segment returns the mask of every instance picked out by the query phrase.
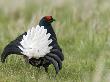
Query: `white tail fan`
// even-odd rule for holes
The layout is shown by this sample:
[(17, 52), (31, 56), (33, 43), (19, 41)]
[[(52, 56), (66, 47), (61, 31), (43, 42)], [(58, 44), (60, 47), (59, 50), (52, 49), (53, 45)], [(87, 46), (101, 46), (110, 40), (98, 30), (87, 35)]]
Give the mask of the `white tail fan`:
[(52, 39), (49, 40), (49, 38), (51, 34), (49, 33), (47, 33), (47, 29), (44, 29), (44, 26), (41, 26), (41, 28), (38, 24), (35, 29), (35, 27), (33, 27), (27, 31), (27, 35), (23, 35), (23, 38), (21, 42), (20, 41), (21, 46), (18, 46), (22, 51), (23, 54), (29, 57), (29, 59), (33, 57), (33, 58), (37, 58), (37, 59), (41, 57), (43, 57), (48, 53), (50, 52), (50, 48), (51, 50), (52, 48), (53, 47), (48, 45), (52, 42)]

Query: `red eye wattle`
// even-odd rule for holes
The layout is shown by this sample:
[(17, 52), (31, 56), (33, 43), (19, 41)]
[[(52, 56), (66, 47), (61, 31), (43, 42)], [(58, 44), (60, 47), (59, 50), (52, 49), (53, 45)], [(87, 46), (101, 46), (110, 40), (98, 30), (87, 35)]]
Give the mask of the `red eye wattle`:
[(48, 21), (52, 20), (52, 16), (45, 16), (45, 19)]

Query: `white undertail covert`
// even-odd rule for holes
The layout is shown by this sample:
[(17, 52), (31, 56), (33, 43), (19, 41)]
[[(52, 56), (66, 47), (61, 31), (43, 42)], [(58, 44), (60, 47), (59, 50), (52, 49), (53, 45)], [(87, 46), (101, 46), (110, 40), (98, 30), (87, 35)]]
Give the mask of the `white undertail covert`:
[(29, 57), (29, 59), (32, 58), (37, 58), (37, 59), (41, 57), (43, 57), (48, 53), (50, 52), (50, 48), (51, 50), (52, 48), (53, 47), (48, 45), (52, 42), (52, 39), (49, 39), (49, 38), (51, 34), (49, 33), (47, 33), (47, 29), (44, 29), (44, 26), (40, 26), (38, 25), (35, 27), (33, 27), (27, 31), (27, 35), (23, 35), (23, 38), (21, 42), (20, 41), (21, 46), (18, 46), (22, 51), (23, 54)]

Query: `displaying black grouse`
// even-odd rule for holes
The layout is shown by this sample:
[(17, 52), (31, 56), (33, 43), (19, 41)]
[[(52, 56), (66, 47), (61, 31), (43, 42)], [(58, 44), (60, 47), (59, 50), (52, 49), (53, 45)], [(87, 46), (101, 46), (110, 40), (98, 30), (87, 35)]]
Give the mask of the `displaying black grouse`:
[(54, 20), (55, 21), (52, 17), (53, 16), (46, 16), (44, 17), (40, 20), (39, 25), (36, 26), (36, 28), (33, 27), (26, 32), (21, 35), (14, 40), (9, 43), (4, 49), (4, 50), (1, 56), (1, 62), (4, 63), (6, 58), (8, 57), (8, 55), (12, 54), (23, 55), (30, 64), (34, 66), (39, 67), (43, 66), (44, 67), (46, 72), (48, 71), (48, 68), (50, 64), (53, 64), (55, 68), (56, 72), (56, 75), (62, 67), (62, 61), (64, 60), (64, 56), (62, 52), (62, 50), (58, 44), (55, 32), (54, 31), (51, 24)]

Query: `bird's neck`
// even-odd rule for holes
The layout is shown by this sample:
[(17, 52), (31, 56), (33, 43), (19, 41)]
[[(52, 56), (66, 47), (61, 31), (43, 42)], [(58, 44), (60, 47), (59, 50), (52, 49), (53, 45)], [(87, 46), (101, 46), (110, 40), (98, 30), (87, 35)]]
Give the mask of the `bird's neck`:
[(56, 35), (52, 26), (52, 25), (44, 22), (40, 22), (39, 24), (40, 26), (44, 26), (45, 29), (47, 29), (47, 33), (50, 33), (52, 35), (50, 36), (56, 38)]

